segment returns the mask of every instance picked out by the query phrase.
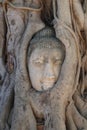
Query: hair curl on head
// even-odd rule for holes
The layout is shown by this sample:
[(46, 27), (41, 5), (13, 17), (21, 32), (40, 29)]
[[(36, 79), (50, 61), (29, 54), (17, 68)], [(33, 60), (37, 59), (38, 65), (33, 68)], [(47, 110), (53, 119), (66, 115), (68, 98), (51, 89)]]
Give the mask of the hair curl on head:
[(63, 43), (57, 38), (56, 37), (55, 32), (53, 28), (46, 27), (44, 28), (35, 34), (32, 38), (30, 42), (30, 44), (28, 52), (28, 56), (30, 56), (33, 50), (37, 48), (49, 48), (54, 49), (52, 48), (57, 48), (61, 49), (61, 50), (63, 54), (63, 60), (65, 56), (65, 47)]

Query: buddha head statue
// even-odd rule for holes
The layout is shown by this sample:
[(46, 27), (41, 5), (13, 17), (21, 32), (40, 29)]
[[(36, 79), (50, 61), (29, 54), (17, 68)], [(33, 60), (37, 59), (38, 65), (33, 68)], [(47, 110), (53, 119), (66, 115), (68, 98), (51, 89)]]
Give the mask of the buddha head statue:
[(65, 47), (62, 42), (58, 39), (56, 38), (54, 29), (48, 28), (50, 27), (45, 27), (45, 28), (36, 33), (32, 38), (30, 42), (30, 44), (28, 52), (28, 67), (29, 73), (31, 84), (34, 89), (38, 91), (45, 91), (51, 89), (57, 81), (59, 77), (61, 69), (61, 67), (63, 63), (65, 56)]

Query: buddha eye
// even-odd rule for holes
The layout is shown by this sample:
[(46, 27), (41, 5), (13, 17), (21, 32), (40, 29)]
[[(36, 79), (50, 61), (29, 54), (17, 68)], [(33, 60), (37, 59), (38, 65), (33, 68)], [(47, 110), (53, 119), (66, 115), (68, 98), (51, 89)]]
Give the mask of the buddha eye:
[(61, 59), (55, 59), (54, 62), (55, 65), (61, 65), (62, 63)]
[(35, 64), (43, 64), (43, 62), (41, 61), (36, 61)]
[(34, 61), (34, 63), (36, 66), (40, 66), (44, 64), (44, 61), (42, 60), (38, 60)]

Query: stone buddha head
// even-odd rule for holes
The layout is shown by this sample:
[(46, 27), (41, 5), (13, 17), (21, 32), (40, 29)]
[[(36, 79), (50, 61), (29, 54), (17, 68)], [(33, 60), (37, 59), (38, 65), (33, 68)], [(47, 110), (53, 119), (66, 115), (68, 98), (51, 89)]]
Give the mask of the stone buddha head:
[(45, 91), (51, 89), (57, 81), (59, 77), (61, 69), (61, 67), (63, 63), (65, 56), (65, 47), (62, 42), (58, 39), (57, 39), (55, 35), (55, 31), (54, 30), (47, 27), (41, 30), (34, 35), (30, 42), (30, 44), (28, 52), (28, 67), (29, 73), (31, 84), (34, 89), (38, 91)]

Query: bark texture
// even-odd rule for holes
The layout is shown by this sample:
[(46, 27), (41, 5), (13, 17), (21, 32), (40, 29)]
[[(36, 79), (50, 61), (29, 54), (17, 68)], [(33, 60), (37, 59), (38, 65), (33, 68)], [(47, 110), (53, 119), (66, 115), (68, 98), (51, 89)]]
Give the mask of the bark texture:
[[(87, 1), (85, 0), (0, 0), (0, 130), (87, 130)], [(31, 89), (31, 85), (28, 70), (27, 63), (28, 50), (30, 41), (34, 34), (42, 29), (47, 26), (54, 28), (57, 37), (62, 41), (65, 46), (66, 52), (64, 63), (63, 63), (59, 79), (52, 90), (42, 93), (38, 93)], [(43, 119), (43, 124), (37, 124), (37, 118)], [(43, 108), (43, 112), (41, 111)]]

